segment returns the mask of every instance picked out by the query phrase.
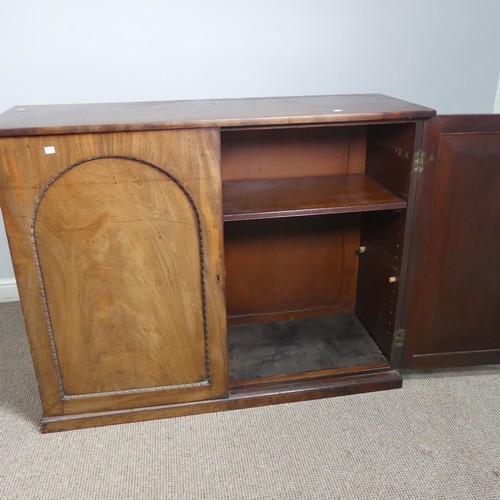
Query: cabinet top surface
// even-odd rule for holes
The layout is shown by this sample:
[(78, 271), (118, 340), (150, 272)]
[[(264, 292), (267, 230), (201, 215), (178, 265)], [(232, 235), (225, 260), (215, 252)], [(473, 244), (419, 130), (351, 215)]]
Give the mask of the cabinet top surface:
[(105, 132), (141, 130), (155, 130), (179, 128), (264, 126), (298, 124), (365, 122), (387, 120), (405, 120), (435, 116), (435, 110), (379, 94), (359, 94), (353, 95), (228, 99), (94, 104), (75, 104), (15, 106), (0, 115), (0, 137), (34, 135)]

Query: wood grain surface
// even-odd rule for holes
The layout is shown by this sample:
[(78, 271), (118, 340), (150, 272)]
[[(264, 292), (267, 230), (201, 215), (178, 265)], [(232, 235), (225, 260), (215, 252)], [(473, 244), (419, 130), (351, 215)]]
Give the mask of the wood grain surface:
[(359, 221), (356, 216), (340, 217), (316, 216), (311, 217), (230, 222), (225, 224), (226, 288), (227, 310), (231, 320), (250, 321), (275, 319), (278, 312), (285, 319), (299, 316), (352, 311), (354, 304), (359, 241)]
[(367, 176), (360, 174), (281, 179), (248, 180), (229, 182), (223, 182), (223, 205), (224, 221), (273, 218), (298, 216), (402, 209), (406, 207), (406, 202), (389, 191)]
[[(349, 158), (355, 159), (364, 172), (363, 136), (357, 133), (362, 127), (347, 127), (320, 126), (307, 128), (293, 127), (278, 129), (262, 129), (221, 131), (222, 182), (255, 179), (271, 179), (319, 176), (346, 174), (348, 170)], [(362, 153), (357, 156), (350, 149), (351, 128), (356, 140), (352, 142)]]
[(289, 383), (277, 383), (273, 386), (233, 389), (227, 399), (210, 400), (125, 410), (110, 411), (91, 414), (78, 414), (66, 416), (46, 417), (42, 418), (42, 432), (51, 432), (80, 429), (90, 427), (143, 421), (156, 419), (254, 407), (310, 400), (314, 399), (339, 396), (400, 388), (402, 384), (401, 375), (396, 371), (385, 368), (371, 373), (345, 374), (341, 377), (336, 374), (330, 377), (317, 380), (307, 380)]
[[(143, 406), (227, 396), (227, 356), (225, 326), (221, 193), (218, 130), (202, 130), (12, 138), (0, 140), (0, 197), (45, 415), (57, 415)], [(203, 239), (208, 361), (210, 382), (205, 385), (162, 389), (165, 385), (198, 382), (204, 377), (205, 365), (201, 313), (201, 274), (197, 235), (191, 207), (171, 181), (158, 171), (139, 162), (106, 160), (84, 163), (61, 176), (44, 194), (35, 226), (42, 274), (37, 267), (30, 232), (34, 209), (48, 184), (70, 166), (98, 156), (124, 156), (151, 163), (180, 181), (192, 198), (199, 211)], [(54, 321), (55, 350), (62, 361), (63, 388), (59, 380), (48, 330), (47, 315)], [(39, 281), (47, 285), (47, 314), (45, 310)], [(106, 392), (127, 389), (127, 394), (110, 394)], [(54, 154), (47, 154), (45, 147), (53, 147)], [(78, 349), (85, 353), (77, 363)], [(139, 358), (148, 360), (139, 368)], [(97, 395), (89, 396), (89, 391), (98, 391)]]
[(361, 122), (379, 120), (406, 120), (436, 115), (432, 109), (378, 94), (288, 97), (151, 102), (25, 106), (15, 106), (0, 116), (0, 136), (15, 136), (148, 130), (209, 127), (257, 126), (317, 123), (330, 123)]
[(500, 362), (500, 191), (500, 115), (486, 116), (461, 116), (438, 117), (427, 127), (425, 145), (427, 160), (418, 183), (416, 228), (412, 249), (413, 255), (409, 281), (409, 311), (405, 364), (412, 367), (433, 367)]
[(48, 189), (39, 206), (35, 221), (35, 239), (65, 393), (70, 395), (185, 384), (208, 381), (208, 369), (205, 365), (205, 323), (199, 222), (194, 207), (179, 186), (162, 171), (133, 160), (117, 158), (104, 158), (83, 163), (61, 175)]

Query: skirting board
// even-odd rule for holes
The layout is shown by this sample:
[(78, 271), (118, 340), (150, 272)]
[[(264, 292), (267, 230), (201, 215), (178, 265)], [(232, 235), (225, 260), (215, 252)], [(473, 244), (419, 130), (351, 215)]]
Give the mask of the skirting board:
[(17, 287), (15, 280), (9, 279), (3, 279), (5, 280), (0, 279), (0, 302), (20, 301)]
[(493, 113), (500, 113), (500, 73), (498, 83), (496, 97), (494, 107)]

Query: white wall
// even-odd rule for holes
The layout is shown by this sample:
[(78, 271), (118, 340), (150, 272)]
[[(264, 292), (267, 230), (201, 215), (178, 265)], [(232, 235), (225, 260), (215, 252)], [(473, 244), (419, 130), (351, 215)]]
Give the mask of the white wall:
[[(0, 111), (17, 104), (34, 104), (125, 101), (380, 92), (435, 108), (442, 113), (493, 112), (500, 68), (500, 1), (494, 0), (256, 0), (242, 2), (226, 0), (176, 0), (93, 0), (55, 1), (19, 0), (15, 2), (3, 2), (1, 12), (0, 47)], [(13, 282), (13, 274), (3, 230), (0, 223), (0, 301), (2, 285)]]

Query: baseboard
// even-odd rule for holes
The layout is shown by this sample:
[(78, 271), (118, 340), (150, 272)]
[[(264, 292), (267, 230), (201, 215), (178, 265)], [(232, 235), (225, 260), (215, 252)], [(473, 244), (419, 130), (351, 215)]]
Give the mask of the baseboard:
[(497, 89), (496, 97), (494, 107), (493, 113), (500, 113), (500, 73), (499, 75), (499, 79)]
[(17, 287), (15, 279), (0, 279), (0, 302), (4, 302), (19, 301), (19, 296)]
[(264, 406), (285, 403), (289, 403), (383, 390), (396, 389), (402, 387), (402, 379), (400, 374), (393, 370), (378, 372), (310, 381), (304, 381), (290, 384), (286, 383), (253, 390), (230, 391), (227, 398), (191, 402), (140, 408), (136, 408), (51, 416), (43, 416), (41, 421), (43, 433), (78, 429), (131, 422), (136, 422), (189, 415)]

